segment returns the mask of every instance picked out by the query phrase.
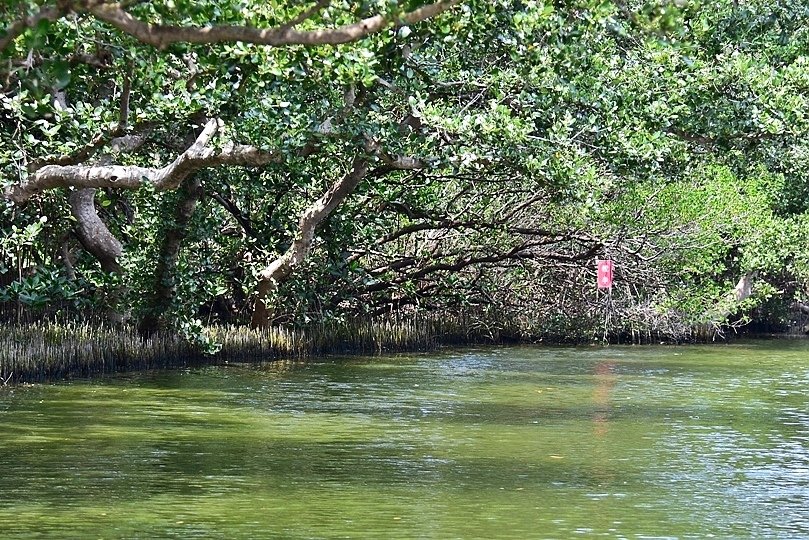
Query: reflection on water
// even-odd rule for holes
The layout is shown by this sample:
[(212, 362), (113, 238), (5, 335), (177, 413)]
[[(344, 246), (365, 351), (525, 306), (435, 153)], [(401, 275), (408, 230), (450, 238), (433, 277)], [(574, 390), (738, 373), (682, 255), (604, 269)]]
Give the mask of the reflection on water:
[(593, 402), (596, 408), (593, 415), (594, 433), (597, 438), (602, 438), (607, 434), (608, 428), (608, 417), (610, 410), (610, 397), (611, 391), (616, 381), (613, 371), (615, 365), (615, 361), (602, 361), (595, 364), (595, 388), (593, 394)]
[(313, 538), (336, 537), (393, 538), (566, 538), (574, 536), (624, 538), (809, 538), (809, 347), (803, 342), (772, 342), (730, 346), (642, 348), (533, 348), (473, 349), (445, 354), (217, 368), (132, 375), (98, 381), (0, 389), (0, 538)]

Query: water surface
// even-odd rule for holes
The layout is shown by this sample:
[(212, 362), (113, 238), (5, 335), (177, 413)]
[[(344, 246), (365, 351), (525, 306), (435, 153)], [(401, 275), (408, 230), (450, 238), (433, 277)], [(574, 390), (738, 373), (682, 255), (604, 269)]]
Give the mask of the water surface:
[(537, 348), (472, 349), (438, 354), (328, 360), (314, 363), (220, 367), (129, 375), (99, 380), (0, 389), (0, 538), (491, 538), (809, 538), (809, 343), (802, 341), (679, 347)]

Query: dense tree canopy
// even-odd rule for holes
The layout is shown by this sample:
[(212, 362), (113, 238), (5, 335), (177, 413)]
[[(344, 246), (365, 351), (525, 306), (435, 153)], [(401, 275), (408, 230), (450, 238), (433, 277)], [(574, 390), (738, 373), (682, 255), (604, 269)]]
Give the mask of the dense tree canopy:
[[(247, 321), (262, 325), (384, 314), (465, 313), (478, 325), (507, 325), (534, 336), (594, 337), (600, 332), (661, 332), (672, 336), (753, 313), (771, 320), (807, 294), (807, 237), (809, 94), (809, 8), (795, 1), (525, 1), (511, 0), (254, 2), (229, 0), (118, 1), (24, 1), (0, 8), (5, 31), (0, 30), (0, 178), (4, 195), (0, 226), (0, 299), (40, 309), (105, 312), (116, 320), (136, 322), (146, 334), (168, 324), (188, 328), (197, 319)], [(595, 291), (593, 260), (599, 256), (616, 260), (616, 281), (610, 295)]]

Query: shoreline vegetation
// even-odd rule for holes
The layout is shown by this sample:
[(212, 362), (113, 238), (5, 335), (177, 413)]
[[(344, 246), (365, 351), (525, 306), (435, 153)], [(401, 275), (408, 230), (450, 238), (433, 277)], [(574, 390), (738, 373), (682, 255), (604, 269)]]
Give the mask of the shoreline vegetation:
[[(220, 365), (232, 362), (270, 362), (280, 360), (301, 360), (336, 355), (370, 355), (388, 353), (435, 350), (442, 347), (484, 344), (542, 343), (547, 344), (643, 344), (727, 341), (738, 334), (695, 329), (688, 336), (675, 339), (660, 332), (641, 331), (601, 336), (594, 333), (589, 339), (582, 334), (575, 339), (561, 335), (533, 335), (525, 330), (502, 325), (482, 326), (460, 317), (422, 318), (405, 319), (383, 318), (314, 324), (306, 327), (273, 327), (259, 330), (237, 325), (215, 325), (204, 328), (203, 337), (208, 347), (175, 333), (159, 333), (147, 338), (142, 338), (134, 327), (101, 325), (90, 323), (41, 321), (26, 325), (11, 323), (0, 324), (0, 386), (96, 376), (121, 372), (179, 368), (195, 365)], [(765, 333), (743, 333), (745, 337), (774, 335)], [(782, 333), (785, 338), (797, 334)]]
[(215, 348), (207, 350), (175, 333), (158, 333), (144, 340), (133, 327), (100, 326), (86, 323), (58, 323), (38, 322), (27, 326), (12, 324), (3, 325), (0, 334), (0, 385), (93, 376), (118, 372), (180, 367), (195, 365), (284, 360), (297, 360), (336, 354), (376, 354), (387, 352), (425, 351), (444, 346), (500, 341), (499, 336), (471, 335), (456, 321), (423, 319), (407, 321), (375, 320), (317, 324), (304, 328), (273, 327), (259, 330), (235, 325), (206, 327), (204, 339)]

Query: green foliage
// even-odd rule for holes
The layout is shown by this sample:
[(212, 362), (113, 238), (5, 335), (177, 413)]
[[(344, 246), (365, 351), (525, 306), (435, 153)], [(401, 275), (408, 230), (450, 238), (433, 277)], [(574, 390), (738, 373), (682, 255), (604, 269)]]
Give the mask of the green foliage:
[[(653, 327), (657, 315), (702, 323), (746, 272), (759, 271), (760, 283), (747, 308), (779, 296), (804, 295), (809, 272), (806, 213), (809, 194), (807, 10), (800, 2), (578, 1), (469, 0), (441, 17), (417, 25), (395, 27), (348, 45), (263, 48), (239, 42), (214, 45), (176, 44), (158, 51), (88, 16), (73, 16), (27, 30), (4, 51), (0, 103), (0, 181), (3, 187), (25, 180), (30, 165), (74, 153), (119, 123), (122, 94), (132, 86), (125, 134), (144, 138), (134, 149), (108, 144), (82, 162), (163, 167), (186, 149), (207, 117), (221, 118), (227, 127), (216, 144), (232, 141), (280, 151), (285, 160), (253, 171), (222, 167), (204, 172), (204, 196), (187, 231), (174, 282), (177, 293), (167, 319), (206, 349), (202, 325), (223, 317), (210, 307), (217, 303), (232, 305), (236, 320), (249, 312), (257, 272), (292, 243), (300, 213), (341, 175), (372, 139), (390, 155), (416, 156), (430, 163), (428, 171), (387, 173), (380, 158), (371, 156), (374, 173), (320, 228), (311, 259), (276, 292), (280, 321), (303, 323), (390, 311), (464, 311), (516, 320), (528, 313), (548, 328), (592, 327), (602, 306), (592, 293), (592, 258), (614, 257), (619, 271), (614, 300), (628, 320)], [(0, 230), (0, 270), (34, 266), (35, 272), (5, 289), (5, 296), (38, 305), (59, 299), (119, 304), (137, 318), (147, 310), (159, 250), (180, 196), (144, 188), (134, 192), (103, 190), (96, 199), (101, 218), (124, 245), (122, 276), (105, 275), (68, 233), (71, 223), (63, 192), (42, 193), (25, 209), (5, 208)], [(131, 13), (147, 22), (203, 26), (213, 24), (277, 26), (303, 12), (312, 3), (171, 0), (132, 3)], [(413, 9), (419, 2), (340, 2), (331, 2), (299, 28), (333, 27), (368, 15)], [(67, 282), (57, 254), (65, 244), (75, 260), (76, 279)]]

